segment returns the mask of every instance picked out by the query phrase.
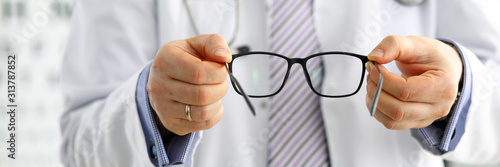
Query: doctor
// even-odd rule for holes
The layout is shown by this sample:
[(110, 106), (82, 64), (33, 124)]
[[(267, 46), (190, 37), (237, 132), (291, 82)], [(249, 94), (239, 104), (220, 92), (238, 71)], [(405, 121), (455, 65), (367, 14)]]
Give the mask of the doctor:
[[(256, 118), (251, 114), (243, 99), (229, 84), (223, 63), (232, 61), (231, 50), (243, 46), (262, 51), (270, 50), (268, 36), (268, 9), (276, 2), (269, 0), (242, 0), (238, 3), (230, 0), (192, 0), (185, 3), (181, 0), (158, 1), (130, 0), (90, 0), (76, 2), (69, 40), (63, 63), (62, 84), (65, 100), (65, 114), (60, 118), (64, 142), (62, 146), (62, 161), (67, 166), (267, 166), (269, 161), (270, 112), (273, 104), (269, 98), (251, 98), (257, 113)], [(311, 16), (319, 48), (323, 51), (345, 51), (368, 55), (368, 59), (378, 63), (384, 80), (375, 116), (371, 118), (367, 111), (377, 86), (378, 74), (372, 63), (368, 63), (366, 81), (359, 93), (343, 98), (320, 98), (320, 106), (325, 136), (327, 160), (315, 164), (335, 166), (443, 166), (443, 159), (459, 162), (477, 164), (496, 163), (500, 161), (500, 102), (500, 27), (498, 18), (493, 9), (500, 7), (499, 1), (429, 0), (412, 4), (386, 0), (361, 0), (339, 1), (313, 0)], [(324, 79), (329, 80), (335, 71), (344, 70), (333, 68), (325, 71)], [(302, 157), (293, 160), (292, 166), (299, 166), (308, 160)], [(333, 62), (325, 62), (324, 67), (335, 67)], [(354, 73), (346, 69), (348, 75)]]

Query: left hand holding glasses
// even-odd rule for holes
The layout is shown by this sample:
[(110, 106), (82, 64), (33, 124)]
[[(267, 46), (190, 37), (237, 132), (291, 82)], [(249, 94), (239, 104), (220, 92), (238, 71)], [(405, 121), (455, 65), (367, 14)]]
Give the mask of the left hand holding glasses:
[[(384, 67), (379, 65), (384, 81), (377, 108), (374, 117), (388, 129), (397, 130), (426, 127), (438, 119), (447, 116), (456, 99), (460, 80), (462, 75), (463, 67), (460, 56), (454, 48), (438, 40), (416, 36), (388, 36), (380, 42), (378, 46), (368, 55), (368, 59), (376, 62), (380, 64), (385, 64), (395, 60), (398, 67), (402, 74), (400, 76), (390, 72)], [(370, 73), (367, 77), (367, 91), (366, 102), (368, 108), (370, 106), (376, 89), (379, 78), (379, 74), (372, 63), (367, 63), (367, 69)]]

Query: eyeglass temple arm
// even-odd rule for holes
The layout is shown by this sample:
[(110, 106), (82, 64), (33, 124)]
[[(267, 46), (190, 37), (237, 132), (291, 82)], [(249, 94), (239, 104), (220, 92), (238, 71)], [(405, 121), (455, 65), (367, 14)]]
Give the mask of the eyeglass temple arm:
[(375, 94), (370, 107), (370, 115), (373, 117), (376, 110), (379, 98), (380, 93), (383, 83), (383, 75), (382, 75), (380, 70), (376, 62), (372, 61), (369, 62), (372, 62), (374, 64), (379, 74), (379, 79), (376, 90)]
[(226, 68), (227, 71), (229, 75), (232, 82), (236, 84), (237, 89), (239, 89), (243, 96), (245, 100), (253, 115), (256, 116), (256, 113), (254, 108), (250, 100), (249, 99), (248, 95), (246, 94), (237, 80), (230, 71), (228, 65), (227, 61), (225, 64)]

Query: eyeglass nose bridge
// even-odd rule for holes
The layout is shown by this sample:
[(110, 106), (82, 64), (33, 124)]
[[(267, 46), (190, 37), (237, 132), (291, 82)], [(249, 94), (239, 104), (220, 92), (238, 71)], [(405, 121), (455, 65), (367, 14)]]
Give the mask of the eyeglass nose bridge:
[(305, 58), (293, 58), (281, 57), (286, 60), (288, 64), (287, 70), (287, 74), (285, 76), (283, 86), (285, 85), (288, 79), (289, 74), (294, 64), (299, 64), (303, 70), (304, 74), (304, 75), (306, 78), (306, 80), (309, 80), (307, 73), (306, 65), (307, 59)]
[(307, 65), (308, 58), (293, 58), (281, 57), (286, 60), (288, 64), (287, 71), (286, 76), (285, 74), (284, 80), (281, 87), (274, 93), (271, 95), (275, 95), (281, 91), (285, 86), (287, 84), (290, 73), (294, 64), (299, 64), (301, 67), (298, 68), (302, 68), (302, 71), (306, 81), (310, 88), (314, 93), (318, 95), (323, 96), (313, 88), (311, 79), (308, 73), (307, 69)]
[(289, 71), (290, 69), (291, 71), (291, 67), (295, 64), (298, 64), (304, 68), (305, 70), (306, 66), (307, 59), (303, 58), (284, 58), (287, 60), (288, 64)]

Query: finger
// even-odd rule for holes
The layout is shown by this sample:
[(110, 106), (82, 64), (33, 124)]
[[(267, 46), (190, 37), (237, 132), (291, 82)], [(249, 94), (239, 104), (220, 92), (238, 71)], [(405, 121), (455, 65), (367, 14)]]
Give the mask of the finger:
[[(221, 100), (218, 101), (214, 103), (202, 106), (190, 105), (190, 116), (193, 121), (198, 122), (203, 122), (211, 119), (219, 112), (222, 105)], [(183, 103), (173, 101), (170, 105), (166, 107), (164, 111), (169, 111), (167, 112), (171, 113), (171, 117), (173, 117), (183, 119), (187, 119), (186, 107), (187, 105)]]
[(403, 130), (412, 128), (416, 126), (420, 121), (411, 120), (413, 121), (395, 121), (390, 118), (389, 117), (378, 110), (377, 110), (374, 115), (374, 118), (381, 123), (388, 129), (393, 130)]
[(186, 119), (177, 118), (173, 119), (166, 118), (166, 123), (164, 124), (165, 126), (168, 130), (181, 136), (185, 135), (189, 133), (195, 132), (212, 128), (214, 126), (221, 120), (224, 113), (224, 107), (221, 107), (219, 111), (210, 119), (206, 121), (198, 122), (193, 121), (189, 121)]
[(178, 43), (182, 41), (165, 44), (165, 49), (161, 49), (157, 57), (151, 67), (153, 72), (157, 71), (165, 74), (172, 78), (186, 82), (194, 84), (214, 84), (219, 83), (225, 81), (227, 74), (224, 64), (219, 63), (210, 61), (205, 61), (193, 55), (184, 49), (178, 49), (183, 45)]
[(206, 34), (191, 38), (186, 40), (195, 51), (208, 60), (217, 62), (221, 63), (226, 62), (231, 62), (232, 58), (230, 50), (226, 41), (221, 35), (217, 34)]
[[(410, 102), (425, 102), (429, 103), (438, 101), (442, 98), (448, 99), (448, 96), (454, 96), (453, 92), (447, 93), (452, 85), (446, 85), (448, 84), (445, 80), (440, 77), (444, 75), (439, 71), (429, 71), (421, 75), (404, 78), (396, 74), (389, 72), (383, 65), (379, 65), (380, 72), (382, 73), (384, 80), (382, 90), (388, 93), (396, 98), (401, 101)], [(368, 77), (368, 81), (375, 83), (378, 83), (379, 78), (379, 74), (375, 67), (373, 63), (367, 63), (367, 68), (369, 72)], [(435, 96), (440, 95), (442, 96)]]
[(436, 120), (432, 119), (415, 120), (409, 121), (394, 121), (387, 116), (383, 114), (381, 114), (381, 112), (377, 110), (374, 115), (374, 118), (381, 123), (388, 129), (393, 130), (402, 130), (418, 128), (423, 128), (428, 126), (434, 122)]
[(214, 103), (218, 101), (223, 98), (226, 93), (228, 88), (228, 82), (223, 82), (219, 84), (207, 85), (195, 85), (176, 80), (171, 79), (167, 78), (169, 86), (161, 90), (157, 90), (161, 97), (159, 98), (171, 99), (178, 102), (191, 105), (197, 105), (202, 106)]
[(209, 105), (201, 106), (191, 106), (191, 109), (193, 109), (191, 112), (191, 117), (193, 121), (200, 122), (207, 121), (211, 119), (221, 110), (222, 106), (222, 101), (220, 100), (215, 103)]
[[(437, 110), (435, 105), (425, 103), (409, 102), (404, 102), (400, 101), (387, 93), (381, 90), (378, 103), (377, 110), (381, 112), (392, 120), (395, 121), (408, 121), (412, 120), (433, 119), (437, 119), (441, 117), (441, 113), (436, 112)], [(376, 88), (375, 84), (371, 82), (367, 84), (367, 97), (366, 102), (368, 108), (371, 104), (371, 101), (374, 97), (374, 93)]]

